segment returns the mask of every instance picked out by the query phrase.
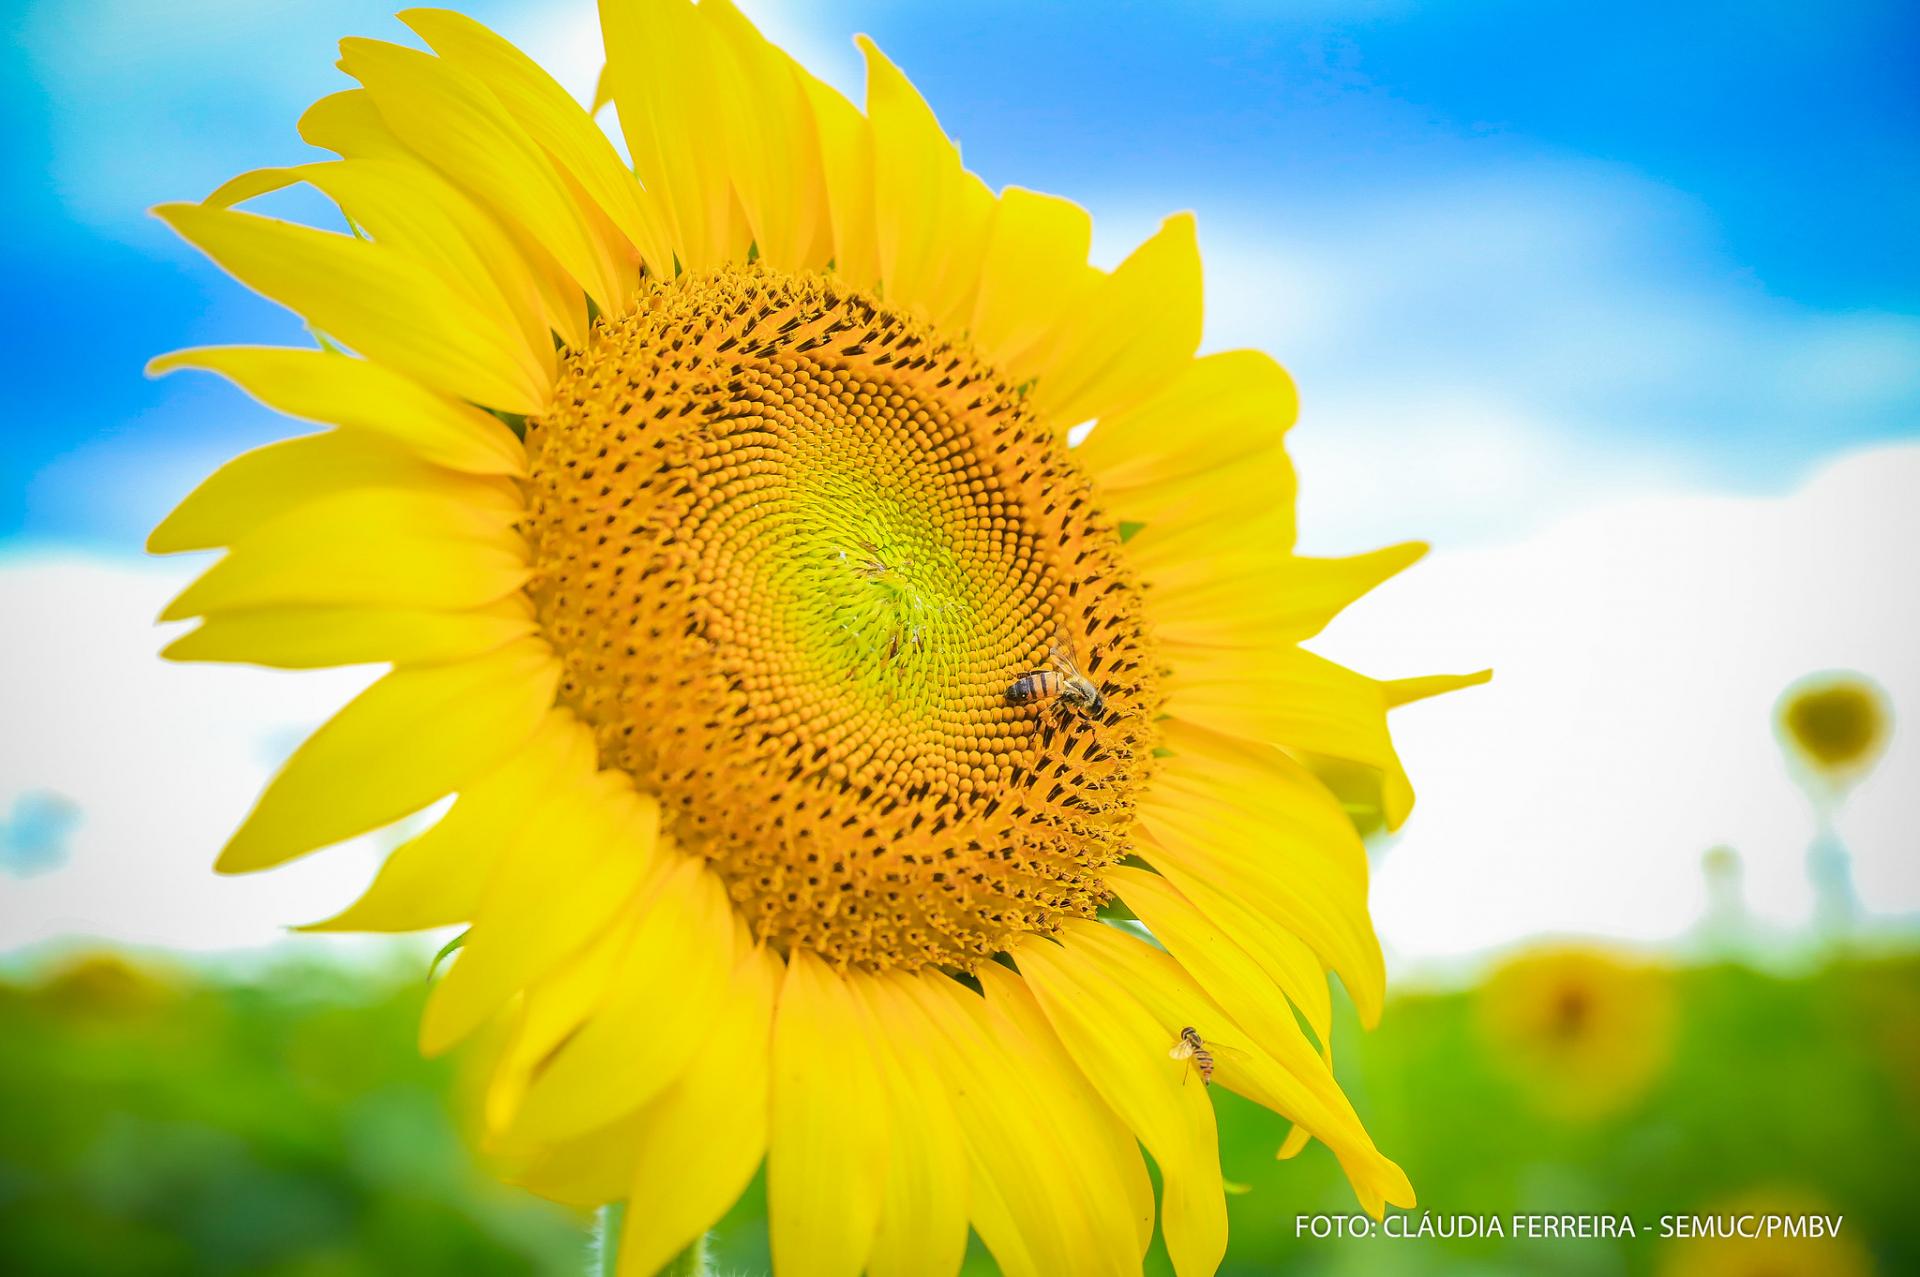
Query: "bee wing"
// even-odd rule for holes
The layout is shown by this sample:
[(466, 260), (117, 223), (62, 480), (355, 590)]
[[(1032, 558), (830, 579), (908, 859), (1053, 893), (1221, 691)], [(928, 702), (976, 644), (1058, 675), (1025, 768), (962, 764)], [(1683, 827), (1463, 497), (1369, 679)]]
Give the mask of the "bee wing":
[(1056, 641), (1049, 651), (1048, 660), (1055, 670), (1064, 676), (1077, 678), (1082, 676), (1069, 647), (1064, 642)]

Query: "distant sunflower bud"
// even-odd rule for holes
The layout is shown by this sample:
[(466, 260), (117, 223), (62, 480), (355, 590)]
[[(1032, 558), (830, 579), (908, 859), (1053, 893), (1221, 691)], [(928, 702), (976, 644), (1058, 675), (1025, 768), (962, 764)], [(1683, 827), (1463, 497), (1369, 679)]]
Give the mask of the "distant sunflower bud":
[(1782, 696), (1776, 708), (1776, 729), (1791, 756), (1827, 786), (1841, 790), (1861, 780), (1876, 765), (1891, 736), (1894, 715), (1884, 691), (1873, 681), (1857, 673), (1838, 671), (1811, 675), (1795, 683)]

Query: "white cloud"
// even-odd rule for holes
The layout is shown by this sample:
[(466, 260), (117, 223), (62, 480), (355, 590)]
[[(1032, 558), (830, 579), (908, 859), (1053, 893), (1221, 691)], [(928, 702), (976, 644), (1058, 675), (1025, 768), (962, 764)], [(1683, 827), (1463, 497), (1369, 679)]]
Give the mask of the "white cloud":
[[(1907, 316), (1810, 311), (1775, 295), (1724, 252), (1711, 209), (1673, 189), (1611, 165), (1543, 158), (1461, 170), (1380, 190), (1347, 188), (1307, 194), (1251, 223), (1243, 197), (1202, 210), (1201, 232), (1209, 263), (1208, 340), (1214, 346), (1257, 341), (1329, 369), (1451, 374), (1592, 396), (1596, 412), (1613, 406), (1599, 396), (1654, 384), (1700, 382), (1752, 393), (1757, 397), (1814, 372), (1821, 390), (1898, 396), (1920, 390), (1920, 320)], [(1865, 351), (1876, 375), (1864, 384), (1829, 384), (1830, 349)]]
[(1349, 387), (1341, 397), (1321, 396), (1289, 438), (1289, 450), (1299, 473), (1299, 525), (1302, 549), (1314, 553), (1348, 553), (1402, 540), (1431, 540), (1451, 544), (1502, 542), (1524, 536), (1560, 514), (1611, 497), (1679, 486), (1687, 466), (1655, 449), (1603, 448), (1530, 413), (1494, 389), (1444, 388), (1423, 396), (1402, 390)]
[[(1207, 272), (1208, 348), (1250, 345), (1275, 353), (1299, 381), (1303, 412), (1292, 443), (1302, 464), (1302, 535), (1317, 548), (1350, 550), (1388, 539), (1427, 535), (1453, 543), (1510, 540), (1573, 510), (1651, 488), (1698, 486), (1698, 477), (1776, 489), (1840, 440), (1920, 428), (1920, 319), (1911, 316), (1813, 311), (1773, 296), (1722, 256), (1709, 211), (1673, 190), (1606, 166), (1541, 161), (1504, 168), (1455, 172), (1422, 187), (1304, 194), (1253, 226), (1237, 198), (1200, 211)], [(1136, 231), (1139, 217), (1108, 219)]]
[(1700, 854), (1721, 842), (1743, 856), (1749, 905), (1765, 922), (1801, 923), (1810, 905), (1803, 860), (1814, 829), (1808, 804), (1789, 778), (1770, 727), (1773, 705), (1785, 685), (1813, 669), (1857, 668), (1887, 688), (1900, 723), (1886, 759), (1850, 803), (1840, 828), (1855, 857), (1857, 885), (1868, 909), (1889, 915), (1920, 912), (1920, 612), (1910, 557), (1920, 538), (1920, 445), (1863, 451), (1833, 464), (1791, 497), (1657, 496), (1609, 501), (1506, 547), (1441, 552), (1355, 606), (1316, 644), (1324, 651), (1380, 676), (1494, 666), (1493, 684), (1398, 711), (1395, 731), (1422, 798), (1405, 835), (1389, 849), (1375, 881), (1374, 904), (1384, 939), (1403, 961), (1448, 957), (1544, 932), (1578, 932), (1647, 940), (1680, 935), (1703, 908)]
[(366, 668), (293, 675), (253, 668), (163, 664), (156, 655), (166, 638), (151, 620), (190, 575), (180, 564), (132, 564), (77, 555), (0, 559), (0, 591), (11, 617), (0, 653), (0, 703), (7, 707), (0, 739), (0, 814), (24, 794), (49, 791), (78, 804), (82, 819), (68, 841), (66, 865), (29, 878), (0, 877), (0, 951), (56, 940), (97, 938), (191, 950), (242, 948), (271, 943), (289, 926), (323, 917), (345, 905), (369, 879), (376, 853), (370, 838), (263, 875), (229, 879), (212, 873), (212, 860), (278, 762), (301, 737), (372, 679)]

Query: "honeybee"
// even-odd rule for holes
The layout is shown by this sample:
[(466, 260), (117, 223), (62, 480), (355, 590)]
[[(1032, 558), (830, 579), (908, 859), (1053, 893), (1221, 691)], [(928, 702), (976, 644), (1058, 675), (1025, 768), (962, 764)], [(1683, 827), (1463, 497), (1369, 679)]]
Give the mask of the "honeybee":
[(1175, 1060), (1190, 1062), (1198, 1073), (1204, 1085), (1210, 1085), (1215, 1068), (1215, 1058), (1209, 1046), (1192, 1025), (1181, 1028), (1178, 1042), (1168, 1051), (1169, 1057)]
[(1106, 703), (1099, 689), (1082, 674), (1064, 643), (1056, 643), (1049, 651), (1050, 669), (1023, 674), (1007, 689), (1006, 698), (1013, 705), (1029, 705), (1057, 698), (1090, 719), (1097, 720), (1105, 716)]

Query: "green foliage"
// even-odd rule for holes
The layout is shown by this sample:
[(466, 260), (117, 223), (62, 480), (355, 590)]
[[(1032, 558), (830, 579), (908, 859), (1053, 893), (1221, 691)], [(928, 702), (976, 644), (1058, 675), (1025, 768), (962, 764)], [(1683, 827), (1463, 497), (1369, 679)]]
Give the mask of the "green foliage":
[(492, 1183), (473, 1165), (449, 1118), (450, 1065), (422, 1060), (413, 1046), (424, 988), (417, 972), (369, 983), (363, 975), (305, 967), (280, 969), (257, 981), (207, 984), (98, 956), (67, 967), (41, 983), (0, 988), (0, 1244), (10, 1273), (257, 1275), (316, 1277), (365, 1273), (578, 1274), (582, 1247), (579, 1221)]
[[(586, 1221), (492, 1184), (465, 1149), (449, 1116), (454, 1067), (420, 1059), (413, 1043), (423, 990), (416, 961), (385, 978), (306, 967), (285, 967), (253, 980), (188, 979), (98, 957), (32, 983), (0, 986), (0, 1248), (10, 1272), (143, 1274), (580, 1273), (587, 1268)], [(1571, 1120), (1539, 1110), (1478, 1034), (1474, 993), (1398, 997), (1379, 1030), (1362, 1034), (1348, 1012), (1336, 1035), (1342, 1079), (1381, 1147), (1405, 1165), (1428, 1213), (1626, 1213), (1639, 1222), (1704, 1211), (1755, 1187), (1794, 1190), (1845, 1216), (1847, 1234), (1871, 1247), (1880, 1272), (1920, 1272), (1920, 1226), (1903, 1197), (1920, 1143), (1920, 961), (1845, 962), (1805, 979), (1783, 979), (1728, 965), (1674, 972), (1679, 1029), (1670, 1061), (1633, 1106), (1603, 1119)], [(1288, 1163), (1273, 1158), (1288, 1124), (1216, 1087), (1225, 1178), (1247, 1189), (1228, 1196), (1232, 1239), (1223, 1274), (1644, 1274), (1661, 1272), (1671, 1246), (1647, 1235), (1632, 1241), (1296, 1240), (1296, 1215), (1357, 1211), (1333, 1158), (1317, 1143)], [(763, 1188), (758, 1179), (712, 1235), (714, 1272), (756, 1274), (768, 1271)], [(977, 1240), (968, 1253), (968, 1273), (994, 1271)], [(1169, 1272), (1157, 1241), (1148, 1271)]]
[(1632, 1240), (1295, 1240), (1295, 1215), (1357, 1211), (1331, 1154), (1315, 1143), (1291, 1163), (1273, 1160), (1287, 1123), (1215, 1087), (1225, 1175), (1253, 1188), (1228, 1200), (1232, 1241), (1223, 1274), (1642, 1274), (1662, 1272), (1672, 1248), (1648, 1230), (1662, 1215), (1704, 1213), (1750, 1189), (1792, 1189), (1845, 1216), (1847, 1233), (1873, 1250), (1881, 1273), (1920, 1272), (1920, 1228), (1908, 1199), (1908, 1173), (1920, 1151), (1920, 960), (1838, 964), (1808, 979), (1781, 979), (1731, 965), (1675, 971), (1679, 1032), (1669, 1064), (1637, 1104), (1603, 1120), (1556, 1119), (1536, 1106), (1475, 1032), (1474, 993), (1398, 998), (1374, 1032), (1361, 1032), (1349, 1013), (1334, 1032), (1342, 1081), (1381, 1149), (1405, 1167), (1420, 1197), (1419, 1215), (1627, 1214), (1642, 1231)]

